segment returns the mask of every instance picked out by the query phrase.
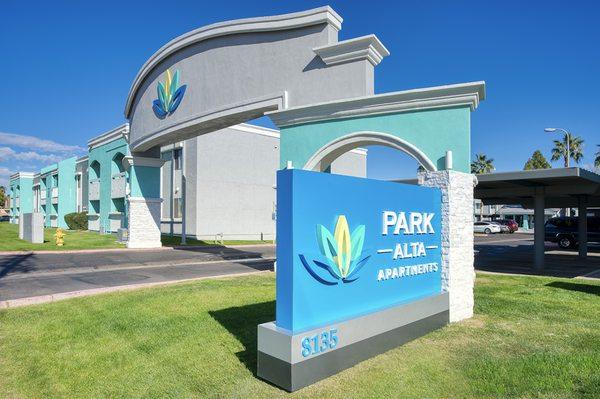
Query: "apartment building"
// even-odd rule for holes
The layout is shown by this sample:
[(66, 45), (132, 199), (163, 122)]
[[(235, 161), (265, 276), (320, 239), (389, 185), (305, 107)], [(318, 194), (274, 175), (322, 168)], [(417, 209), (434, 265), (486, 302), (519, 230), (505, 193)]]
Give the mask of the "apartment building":
[[(255, 239), (275, 239), (276, 197), (276, 172), (279, 168), (279, 131), (247, 124), (241, 124), (160, 148), (164, 163), (161, 169), (161, 231), (165, 234), (181, 235), (184, 225), (187, 236), (199, 239), (257, 240)], [(114, 233), (128, 226), (129, 165), (130, 155), (128, 144), (129, 125), (123, 124), (88, 141), (88, 155), (78, 158), (70, 158), (49, 166), (34, 174), (20, 173), (11, 178), (11, 195), (19, 202), (26, 192), (25, 203), (31, 206), (11, 208), (11, 221), (18, 224), (18, 215), (22, 212), (36, 211), (45, 214), (45, 227), (67, 227), (63, 216), (72, 212), (87, 212), (89, 230), (101, 233)], [(329, 172), (366, 178), (366, 150), (357, 149), (343, 155), (331, 164)]]
[(32, 190), (34, 174), (25, 172), (18, 172), (10, 176), (9, 181), (10, 210), (9, 211), (10, 222), (13, 223), (18, 224), (21, 213), (25, 213), (32, 212)]

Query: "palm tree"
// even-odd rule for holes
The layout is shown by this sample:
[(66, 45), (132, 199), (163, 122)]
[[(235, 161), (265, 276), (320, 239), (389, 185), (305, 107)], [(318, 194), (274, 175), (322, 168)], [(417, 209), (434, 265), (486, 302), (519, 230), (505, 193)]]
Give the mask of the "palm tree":
[[(578, 164), (583, 157), (583, 146), (584, 140), (578, 136), (574, 136), (570, 133), (566, 133), (562, 140), (554, 140), (554, 147), (552, 150), (552, 155), (551, 160), (556, 161), (560, 159), (564, 159), (564, 166), (567, 167), (569, 158), (573, 159)], [(567, 141), (569, 144), (569, 148), (567, 151)]]
[[(595, 154), (596, 158), (594, 163), (595, 167), (599, 167), (600, 169), (600, 150)], [(600, 144), (597, 145), (600, 149)]]
[(495, 169), (493, 163), (494, 159), (489, 158), (489, 160), (485, 154), (477, 154), (475, 160), (471, 164), (471, 173), (476, 174), (484, 174), (491, 173)]

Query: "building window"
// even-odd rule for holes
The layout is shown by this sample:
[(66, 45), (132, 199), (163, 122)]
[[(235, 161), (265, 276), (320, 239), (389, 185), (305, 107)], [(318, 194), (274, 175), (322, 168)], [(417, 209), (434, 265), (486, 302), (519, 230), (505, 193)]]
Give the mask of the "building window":
[(182, 199), (180, 198), (173, 198), (173, 218), (176, 219), (181, 219), (182, 217)]
[(173, 150), (173, 158), (174, 170), (181, 170), (182, 158), (181, 160), (182, 153), (182, 149), (180, 148), (178, 148)]

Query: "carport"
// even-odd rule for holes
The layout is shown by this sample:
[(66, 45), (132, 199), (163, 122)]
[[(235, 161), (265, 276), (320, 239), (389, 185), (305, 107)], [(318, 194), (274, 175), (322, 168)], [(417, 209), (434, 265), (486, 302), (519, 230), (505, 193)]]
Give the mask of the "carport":
[(544, 226), (544, 208), (578, 208), (579, 222), (579, 255), (582, 259), (587, 257), (587, 207), (600, 207), (600, 175), (577, 167), (565, 168), (524, 171), (507, 172), (478, 175), (478, 183), (474, 191), (474, 197), (481, 200), (486, 205), (495, 204), (520, 205), (525, 208), (534, 209), (534, 266), (537, 271), (544, 268), (545, 247)]

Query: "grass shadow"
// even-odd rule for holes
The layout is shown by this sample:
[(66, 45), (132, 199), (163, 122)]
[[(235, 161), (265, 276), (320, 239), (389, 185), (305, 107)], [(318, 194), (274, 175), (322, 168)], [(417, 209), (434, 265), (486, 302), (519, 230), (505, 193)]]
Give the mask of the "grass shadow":
[(564, 282), (557, 281), (546, 284), (546, 286), (556, 288), (565, 289), (565, 290), (581, 292), (590, 294), (600, 296), (600, 285), (582, 284), (578, 283)]
[(235, 337), (243, 346), (245, 350), (235, 353), (241, 363), (256, 376), (257, 374), (257, 325), (275, 320), (275, 300), (238, 307), (234, 307), (213, 311), (209, 311), (209, 314)]

